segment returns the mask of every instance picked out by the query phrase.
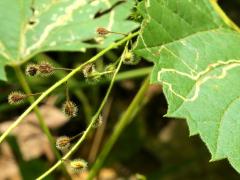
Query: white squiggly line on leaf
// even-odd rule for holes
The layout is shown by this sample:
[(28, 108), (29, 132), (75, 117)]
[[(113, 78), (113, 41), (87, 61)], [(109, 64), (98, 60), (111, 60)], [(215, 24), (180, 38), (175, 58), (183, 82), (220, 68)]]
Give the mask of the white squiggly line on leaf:
[[(191, 102), (196, 100), (199, 95), (200, 90), (202, 85), (209, 80), (214, 79), (222, 79), (226, 77), (228, 71), (236, 67), (240, 66), (240, 60), (230, 60), (228, 61), (218, 61), (217, 63), (211, 64), (203, 71), (199, 72), (196, 76), (172, 69), (165, 69), (163, 68), (162, 70), (158, 72), (158, 81), (168, 86), (169, 89), (173, 94), (181, 99), (186, 102)], [(163, 74), (168, 72), (170, 72), (175, 73), (181, 76), (184, 76), (192, 80), (196, 81), (195, 85), (195, 89), (193, 95), (190, 97), (186, 97), (176, 92), (173, 88), (172, 84), (161, 79), (162, 75)], [(205, 75), (215, 68), (219, 67), (220, 66), (224, 66), (220, 75), (206, 76)]]

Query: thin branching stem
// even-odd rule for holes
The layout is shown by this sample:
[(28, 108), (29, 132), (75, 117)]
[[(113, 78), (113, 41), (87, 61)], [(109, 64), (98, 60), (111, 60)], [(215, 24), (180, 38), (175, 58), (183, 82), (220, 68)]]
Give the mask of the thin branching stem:
[(74, 136), (70, 138), (70, 141), (74, 140), (79, 137), (83, 135), (84, 134), (84, 130), (83, 132), (81, 132)]
[(89, 173), (88, 178), (88, 180), (89, 180), (93, 179), (103, 164), (107, 156), (118, 138), (124, 129), (131, 121), (138, 111), (137, 111), (144, 101), (145, 95), (149, 87), (149, 76), (144, 82), (141, 87), (140, 89), (127, 109), (114, 128), (114, 130), (112, 134), (109, 139), (104, 146), (99, 156), (98, 157)]
[(110, 33), (117, 34), (127, 36), (129, 34), (119, 32), (111, 31), (108, 32)]
[[(37, 105), (36, 107), (35, 105), (34, 110), (34, 111), (38, 120), (39, 124), (45, 135), (46, 135), (51, 146), (51, 148), (53, 152), (57, 158), (58, 159), (60, 159), (61, 158), (60, 153), (56, 150), (55, 145), (55, 141), (52, 135), (51, 134), (49, 129), (45, 122), (45, 121)], [(14, 69), (20, 84), (24, 90), (27, 95), (25, 96), (29, 98), (29, 102), (32, 103), (33, 103), (35, 99), (31, 96), (43, 94), (41, 93), (36, 93), (32, 94), (31, 90), (27, 82), (23, 73), (22, 72), (20, 67), (19, 66), (15, 66)], [(62, 169), (67, 178), (70, 179), (70, 176), (69, 176), (67, 171), (63, 165), (62, 168)]]
[(69, 68), (65, 68), (57, 67), (52, 68), (55, 70), (61, 70), (68, 71), (72, 71), (74, 69)]
[(105, 71), (103, 72), (97, 72), (96, 74), (90, 75), (88, 76), (91, 77), (95, 77), (96, 75), (100, 76), (112, 73), (115, 71)]
[[(118, 72), (119, 71), (123, 61), (124, 57), (122, 55), (122, 57), (114, 74), (107, 91), (105, 96), (101, 103), (100, 107), (99, 108), (95, 114), (92, 118), (92, 119), (86, 130), (84, 132), (80, 139), (77, 142), (69, 151), (66, 155), (53, 166), (39, 177), (38, 176), (37, 180), (40, 180), (44, 178), (52, 172), (66, 160), (77, 150), (80, 145), (85, 139), (95, 123), (98, 119), (99, 115), (100, 115), (103, 108), (106, 103), (112, 89), (113, 85), (115, 81), (116, 76)], [(124, 50), (123, 54), (125, 53), (128, 42), (127, 43)]]
[(139, 34), (139, 32), (134, 32), (136, 33), (130, 34), (128, 36), (117, 42), (112, 44), (108, 47), (103, 50), (86, 62), (80, 65), (72, 71), (66, 76), (62, 79), (57, 82), (45, 91), (42, 94), (39, 98), (34, 101), (30, 107), (24, 111), (14, 123), (0, 136), (0, 143), (4, 142), (3, 141), (14, 128), (23, 121), (26, 116), (27, 115), (32, 111), (34, 107), (38, 105), (44, 98), (54, 90), (65, 82), (78, 72), (86, 65), (94, 62), (97, 60), (107, 52), (112, 49), (117, 47), (121, 45), (127, 41), (131, 39)]
[[(41, 92), (37, 93), (26, 94), (26, 97), (35, 96), (41, 95), (43, 93)], [(23, 86), (23, 85), (22, 84), (22, 86)]]
[[(86, 96), (79, 86), (80, 82), (75, 78), (73, 77), (69, 80), (68, 81), (68, 87), (73, 90), (72, 86), (73, 87), (77, 87), (73, 92), (74, 94), (79, 100), (82, 104), (83, 109), (86, 119), (87, 124), (89, 124), (90, 121), (92, 116), (92, 109), (88, 100)], [(46, 61), (54, 65), (55, 66), (59, 67), (60, 65), (50, 57), (45, 54), (41, 53), (42, 54), (38, 54), (36, 58), (42, 59), (46, 59)], [(64, 71), (59, 71), (53, 74), (53, 75), (59, 79), (61, 79), (66, 76), (67, 73)]]
[(238, 32), (240, 32), (240, 28), (231, 20), (221, 8), (218, 4), (217, 0), (210, 0), (210, 2), (215, 10), (218, 14), (228, 26), (232, 28)]

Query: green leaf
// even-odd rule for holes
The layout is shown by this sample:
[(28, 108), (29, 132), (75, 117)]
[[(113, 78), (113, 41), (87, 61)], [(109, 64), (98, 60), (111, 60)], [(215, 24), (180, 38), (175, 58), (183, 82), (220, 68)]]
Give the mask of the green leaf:
[(126, 33), (130, 32), (138, 26), (136, 23), (126, 20), (130, 13), (134, 5), (134, 1), (103, 0), (39, 0), (35, 1), (31, 0), (13, 0), (7, 1), (5, 0), (0, 2), (0, 80), (6, 80), (3, 69), (6, 64), (20, 63), (29, 59), (39, 52), (56, 50), (69, 51), (83, 51), (87, 48), (95, 47), (99, 48), (103, 48), (107, 46), (111, 43), (122, 37), (121, 35), (112, 35), (100, 42), (96, 32), (97, 27), (104, 27), (109, 30)]
[(151, 78), (152, 83), (161, 83), (169, 105), (168, 112), (166, 116), (183, 118), (187, 119), (191, 135), (198, 134), (205, 143), (212, 155), (212, 161), (227, 158), (235, 169), (240, 172), (240, 101), (240, 83), (239, 79), (240, 71), (240, 33), (230, 29), (216, 13), (208, 0), (150, 0), (145, 2), (145, 9), (144, 20), (135, 52), (139, 55), (155, 63)]

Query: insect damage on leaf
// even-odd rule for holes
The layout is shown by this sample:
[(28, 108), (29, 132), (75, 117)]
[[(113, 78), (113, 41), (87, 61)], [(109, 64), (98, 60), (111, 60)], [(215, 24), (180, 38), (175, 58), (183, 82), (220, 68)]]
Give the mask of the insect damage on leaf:
[[(75, 1), (50, 1), (47, 3), (42, 3), (42, 1), (33, 1), (26, 3), (29, 7), (24, 8), (14, 1), (1, 1), (0, 11), (2, 16), (0, 16), (1, 26), (2, 30), (0, 34), (0, 59), (2, 59), (0, 65), (0, 80), (6, 80), (6, 76), (4, 72), (4, 67), (8, 64), (12, 64), (16, 62), (20, 64), (27, 61), (36, 54), (47, 51), (83, 51), (87, 48), (104, 48), (123, 36), (115, 36), (107, 37), (100, 43), (92, 43), (89, 40), (96, 38), (96, 34), (95, 30), (100, 26), (105, 27), (110, 31), (114, 31), (115, 29), (120, 32), (124, 32), (123, 34), (130, 32), (139, 26), (136, 22), (127, 20), (135, 3), (135, 0), (124, 1), (115, 7), (115, 1), (94, 1), (90, 2), (87, 0), (77, 0)], [(107, 12), (102, 16), (95, 18), (100, 9)], [(19, 25), (23, 23), (28, 25), (20, 27)], [(93, 10), (89, 13), (89, 9)], [(9, 19), (14, 19), (11, 21), (7, 20)], [(9, 12), (15, 12), (10, 14)]]
[[(240, 69), (240, 52), (238, 49), (240, 42), (240, 33), (233, 30), (227, 25), (215, 11), (208, 0), (204, 0), (200, 1), (196, 0), (184, 0), (180, 1), (166, 0), (159, 1), (155, 0), (150, 0), (140, 4), (140, 11), (145, 19), (142, 25), (141, 33), (139, 36), (137, 45), (133, 52), (146, 59), (155, 63), (151, 78), (152, 83), (159, 83), (163, 84), (164, 93), (168, 102), (168, 108), (167, 117), (173, 117), (186, 118), (189, 126), (190, 134), (199, 134), (201, 138), (207, 146), (212, 156), (212, 160), (227, 158), (233, 167), (240, 173), (240, 139), (236, 134), (240, 134), (240, 119), (237, 114), (240, 107), (239, 100), (240, 84), (238, 80)], [(189, 10), (187, 14), (181, 13), (186, 11), (187, 8)], [(160, 12), (164, 12), (164, 17)]]

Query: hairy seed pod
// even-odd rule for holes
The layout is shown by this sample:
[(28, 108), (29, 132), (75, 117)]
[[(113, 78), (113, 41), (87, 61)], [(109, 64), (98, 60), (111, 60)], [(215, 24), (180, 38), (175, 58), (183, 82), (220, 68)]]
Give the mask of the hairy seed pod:
[(95, 65), (93, 64), (88, 64), (83, 68), (82, 72), (85, 78), (86, 78), (86, 82), (90, 84), (96, 84), (101, 78), (101, 73), (100, 73), (95, 69)]
[(71, 144), (70, 142), (71, 140), (69, 137), (65, 136), (61, 136), (57, 138), (56, 143), (56, 148), (59, 150), (64, 151), (68, 150)]
[(84, 67), (82, 71), (85, 78), (87, 78), (93, 75), (93, 73), (97, 72), (96, 71), (95, 66), (94, 64), (88, 64), (85, 66)]
[(135, 54), (131, 51), (127, 51), (124, 55), (124, 58), (123, 63), (129, 65), (134, 65), (138, 63), (140, 59), (134, 55)]
[(95, 123), (94, 123), (92, 127), (95, 128), (97, 128), (102, 125), (103, 119), (102, 115), (100, 114), (98, 118)]
[(27, 96), (27, 95), (21, 92), (15, 91), (13, 92), (11, 92), (8, 97), (8, 100), (9, 104), (20, 104)]
[(110, 33), (111, 32), (106, 29), (102, 27), (99, 27), (99, 29), (98, 27), (96, 31), (99, 36), (104, 36)]
[(62, 108), (65, 115), (70, 118), (73, 117), (75, 117), (77, 114), (78, 109), (76, 105), (76, 104), (69, 100), (67, 100), (63, 105), (63, 107)]
[(92, 73), (94, 74), (90, 77), (86, 78), (86, 83), (90, 84), (94, 85), (92, 84), (97, 84), (98, 82), (102, 80), (101, 74), (98, 72), (94, 72), (96, 73)]
[(52, 74), (54, 70), (53, 66), (49, 63), (47, 62), (41, 62), (39, 66), (38, 65), (39, 70), (39, 74), (43, 76), (48, 76)]
[(39, 67), (38, 69), (38, 65), (34, 64), (30, 64), (28, 65), (27, 66), (25, 70), (25, 74), (29, 76), (33, 76), (37, 75)]
[(80, 173), (86, 170), (88, 165), (86, 161), (82, 159), (75, 159), (71, 161), (70, 161), (69, 165), (70, 165), (71, 170), (76, 173)]
[(105, 75), (105, 76), (110, 79), (110, 77), (111, 79), (116, 69), (116, 66), (114, 64), (110, 64), (106, 66), (105, 69), (106, 72), (110, 72)]

